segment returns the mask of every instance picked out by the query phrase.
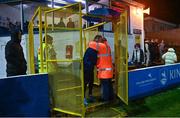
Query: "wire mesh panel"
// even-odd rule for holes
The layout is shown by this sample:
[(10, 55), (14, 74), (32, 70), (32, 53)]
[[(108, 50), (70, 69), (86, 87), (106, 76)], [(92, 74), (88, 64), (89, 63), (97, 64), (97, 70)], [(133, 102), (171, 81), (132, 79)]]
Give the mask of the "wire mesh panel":
[(41, 60), (40, 53), (41, 53), (40, 46), (40, 41), (42, 40), (40, 40), (42, 32), (40, 29), (42, 25), (39, 21), (43, 20), (41, 18), (41, 8), (38, 8), (29, 23), (29, 27), (28, 32), (29, 38), (28, 42), (29, 41), (28, 45), (29, 55), (28, 54), (29, 59), (28, 63), (29, 73), (33, 74), (34, 73), (38, 73), (40, 69), (41, 66), (40, 61)]
[[(34, 25), (33, 30), (34, 42), (33, 40), (34, 45), (33, 43), (34, 47), (34, 55), (35, 73), (41, 73), (46, 72), (46, 69), (44, 56), (41, 57), (41, 52), (42, 54), (43, 52), (43, 44), (41, 49), (41, 43), (40, 43), (42, 39), (39, 38), (43, 38), (39, 36), (43, 33), (40, 31), (40, 26), (39, 17), (41, 17), (41, 14), (37, 14), (40, 16), (36, 18), (33, 22)], [(42, 64), (41, 62), (42, 59)], [(42, 52), (41, 51), (42, 49)]]
[[(73, 62), (69, 65), (65, 67), (64, 66), (65, 64), (66, 66), (66, 62), (58, 62), (59, 67), (57, 68), (55, 72), (50, 72), (49, 74), (51, 89), (52, 89), (51, 94), (53, 98), (52, 101), (54, 105), (53, 107), (56, 108), (58, 108), (62, 110), (76, 113), (81, 114), (82, 112), (81, 106), (82, 102), (81, 100), (82, 94), (82, 88), (80, 74), (80, 62)], [(49, 64), (53, 62), (48, 62), (48, 65), (51, 65)], [(61, 66), (62, 64), (63, 66)]]
[(29, 23), (28, 31), (29, 39), (28, 47), (29, 53), (29, 61), (28, 65), (29, 73), (33, 74), (34, 73), (46, 73), (47, 71), (46, 66), (46, 62), (45, 57), (43, 53), (44, 53), (44, 48), (45, 44), (43, 39), (44, 37), (44, 13), (45, 11), (51, 9), (49, 8), (45, 8), (39, 7), (35, 12), (31, 19)]
[(120, 98), (126, 103), (128, 103), (128, 72), (127, 65), (128, 67), (127, 60), (127, 40), (128, 42), (127, 37), (127, 13), (125, 12), (121, 14), (120, 19), (120, 23), (119, 21), (116, 25), (116, 33), (114, 34), (116, 34), (115, 38), (116, 36), (115, 44), (116, 50), (115, 54), (116, 52), (116, 61), (117, 77), (117, 93)]
[(77, 4), (70, 5), (63, 7), (65, 8), (56, 9), (48, 11), (45, 14), (45, 35), (46, 43), (45, 52), (47, 63), (47, 69), (49, 77), (50, 83), (51, 101), (55, 111), (56, 110), (62, 112), (79, 116), (82, 116), (84, 113), (84, 107), (83, 100), (84, 96), (83, 91), (83, 75), (82, 52), (82, 34), (81, 7), (79, 3)]
[(88, 47), (89, 42), (93, 40), (96, 35), (99, 34), (98, 29), (98, 27), (88, 30), (83, 30), (83, 40), (84, 38), (83, 43), (84, 44), (83, 47), (84, 48), (83, 52), (85, 52)]
[(33, 28), (33, 24), (31, 21), (29, 24), (28, 33), (29, 37), (28, 35), (29, 40), (27, 41), (29, 41), (28, 46), (28, 72), (31, 73), (35, 73), (34, 57), (34, 45), (33, 40), (34, 42)]
[[(89, 42), (93, 40), (96, 35), (100, 34), (99, 30), (98, 32), (98, 27), (94, 27), (94, 28), (86, 30), (83, 30), (83, 40), (84, 38), (83, 42), (83, 46), (84, 50), (82, 51), (84, 52), (83, 55), (88, 47)], [(94, 73), (94, 84), (95, 84), (99, 85), (100, 83), (99, 79), (97, 77), (97, 71), (95, 66)]]

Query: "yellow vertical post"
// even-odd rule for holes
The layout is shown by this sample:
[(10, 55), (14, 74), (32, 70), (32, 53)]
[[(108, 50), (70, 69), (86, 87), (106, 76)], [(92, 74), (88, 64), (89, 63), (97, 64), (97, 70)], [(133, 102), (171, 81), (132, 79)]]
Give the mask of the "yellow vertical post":
[(128, 84), (129, 86), (128, 81), (128, 39), (127, 34), (128, 36), (127, 31), (127, 10), (125, 10), (125, 35), (126, 39), (125, 37), (126, 41), (126, 68), (125, 66), (126, 70), (126, 101), (127, 99), (126, 104), (128, 104)]
[(35, 19), (39, 13), (40, 8), (38, 8), (35, 12), (30, 21), (29, 25), (28, 29), (29, 27), (28, 33), (29, 31), (29, 43), (28, 44), (29, 48), (29, 52), (28, 50), (29, 53), (28, 57), (29, 55), (29, 70), (30, 72), (28, 73), (33, 74), (35, 73), (35, 68), (34, 53), (34, 35), (33, 37), (34, 33), (33, 30), (34, 32), (34, 23), (33, 23)]
[(35, 73), (34, 62), (34, 44), (33, 29), (33, 24), (31, 20), (29, 23), (29, 31), (28, 29), (29, 37), (29, 41), (28, 39), (29, 43), (28, 42), (29, 47), (28, 45), (29, 51), (28, 50), (29, 55), (28, 53), (29, 59), (28, 57), (29, 61), (29, 72), (30, 74), (34, 74)]
[(43, 60), (44, 60), (43, 57), (44, 59), (43, 54), (43, 46), (42, 41), (43, 43), (42, 38), (42, 12), (40, 7), (39, 10), (39, 14), (38, 12), (39, 22), (38, 27), (39, 25), (38, 29), (39, 27), (39, 32), (40, 46), (40, 62), (41, 72), (44, 72), (44, 66), (43, 63), (44, 65)]
[(28, 70), (30, 74), (31, 72), (31, 57), (30, 53), (31, 53), (30, 49), (30, 45), (31, 33), (31, 22), (30, 20), (28, 27)]
[(115, 28), (115, 52), (116, 72), (117, 84), (117, 94), (120, 99), (125, 103), (128, 104), (128, 57), (127, 53), (128, 48), (127, 45), (128, 41), (127, 34), (127, 10), (120, 15), (120, 20), (116, 23), (114, 24), (116, 25)]
[(84, 53), (86, 50), (86, 36), (85, 31), (83, 31), (84, 37)]
[[(45, 49), (45, 53), (46, 51), (47, 52), (47, 37), (46, 38), (47, 34), (47, 25), (48, 27), (47, 22), (47, 12), (45, 12), (45, 27), (44, 25), (45, 33), (45, 46), (46, 44)], [(46, 54), (45, 56), (46, 60), (46, 70), (48, 73), (48, 63), (47, 58), (48, 60), (47, 56), (48, 58), (47, 53), (46, 53)]]
[(82, 116), (85, 116), (85, 112), (84, 99), (84, 77), (83, 73), (84, 75), (83, 70), (84, 70), (83, 63), (83, 51), (82, 44), (83, 46), (82, 39), (82, 9), (81, 11), (82, 7), (81, 9), (81, 3), (79, 3), (79, 16), (80, 30), (80, 53), (81, 67), (82, 67), (81, 70), (81, 81), (82, 85), (81, 83), (82, 87), (82, 99), (81, 97), (82, 101), (81, 99), (82, 103), (81, 101), (82, 105)]
[(119, 73), (118, 66), (118, 54), (117, 56), (118, 48), (118, 39), (117, 32), (118, 24), (115, 22), (113, 22), (114, 32), (114, 47), (115, 51), (114, 49), (115, 56), (114, 54), (115, 58), (114, 56), (115, 60), (114, 58), (115, 62), (115, 86), (116, 84), (115, 93), (117, 94), (118, 89), (117, 91), (118, 87), (118, 71)]

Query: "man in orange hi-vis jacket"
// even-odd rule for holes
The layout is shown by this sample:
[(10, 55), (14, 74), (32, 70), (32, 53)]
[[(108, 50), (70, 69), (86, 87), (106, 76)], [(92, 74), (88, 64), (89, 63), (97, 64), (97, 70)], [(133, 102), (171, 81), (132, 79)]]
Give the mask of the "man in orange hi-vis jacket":
[(113, 67), (111, 54), (111, 50), (109, 45), (106, 39), (104, 38), (103, 38), (98, 41), (98, 52), (97, 69), (97, 77), (100, 79), (101, 83), (101, 88), (102, 94), (101, 99), (104, 101), (109, 101), (113, 100), (114, 96), (113, 88), (112, 84), (113, 72)]

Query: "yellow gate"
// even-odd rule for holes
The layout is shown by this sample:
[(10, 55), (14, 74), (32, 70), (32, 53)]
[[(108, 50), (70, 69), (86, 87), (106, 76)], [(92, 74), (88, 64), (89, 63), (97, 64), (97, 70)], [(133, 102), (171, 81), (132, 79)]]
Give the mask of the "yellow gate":
[(52, 106), (54, 110), (78, 116), (84, 116), (85, 110), (83, 102), (84, 98), (83, 77), (83, 64), (82, 59), (83, 55), (82, 42), (82, 22), (81, 3), (76, 4), (68, 5), (62, 8), (55, 9), (51, 10), (45, 12), (45, 41), (46, 46), (45, 50), (46, 54), (47, 69), (49, 77), (50, 85), (50, 94), (52, 99), (51, 101), (53, 106)]
[(128, 45), (127, 28), (127, 11), (124, 11), (120, 16), (120, 21), (114, 24), (115, 32), (115, 43), (114, 41), (115, 47), (115, 69), (116, 74), (115, 74), (117, 86), (116, 87), (117, 94), (119, 98), (127, 104), (128, 104)]
[[(116, 93), (121, 100), (127, 104), (128, 104), (128, 46), (127, 27), (127, 11), (123, 11), (125, 12), (121, 13), (120, 17), (115, 20), (110, 21), (113, 23), (114, 42), (115, 54), (114, 56), (115, 60), (115, 77), (114, 79), (116, 84), (115, 85)], [(87, 47), (90, 40), (93, 40), (94, 36), (98, 34), (102, 34), (98, 31), (98, 27), (107, 23), (103, 22), (87, 28), (83, 30), (84, 38), (84, 43), (83, 41), (84, 47), (84, 52)], [(94, 71), (95, 78), (94, 83), (98, 85), (100, 85), (100, 83), (98, 79), (96, 77), (96, 68)]]

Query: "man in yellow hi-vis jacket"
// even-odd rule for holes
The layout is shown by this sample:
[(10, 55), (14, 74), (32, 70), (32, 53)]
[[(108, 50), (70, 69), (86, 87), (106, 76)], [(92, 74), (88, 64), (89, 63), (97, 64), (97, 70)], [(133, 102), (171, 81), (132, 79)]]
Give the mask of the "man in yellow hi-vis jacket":
[[(42, 47), (43, 45), (43, 52), (42, 50), (43, 54), (42, 52), (43, 56), (43, 72), (48, 72), (46, 71), (50, 72), (56, 70), (58, 66), (57, 67), (57, 62), (56, 62), (52, 60), (56, 60), (56, 53), (53, 46), (53, 38), (49, 35), (45, 36), (47, 37), (47, 47), (45, 42), (45, 38), (44, 36)], [(38, 50), (38, 65), (39, 73), (42, 73), (41, 66), (41, 61), (40, 57), (41, 59), (40, 51), (40, 47)], [(49, 60), (47, 64), (48, 64), (48, 70), (47, 68), (46, 61)], [(47, 54), (46, 52), (47, 50)]]

